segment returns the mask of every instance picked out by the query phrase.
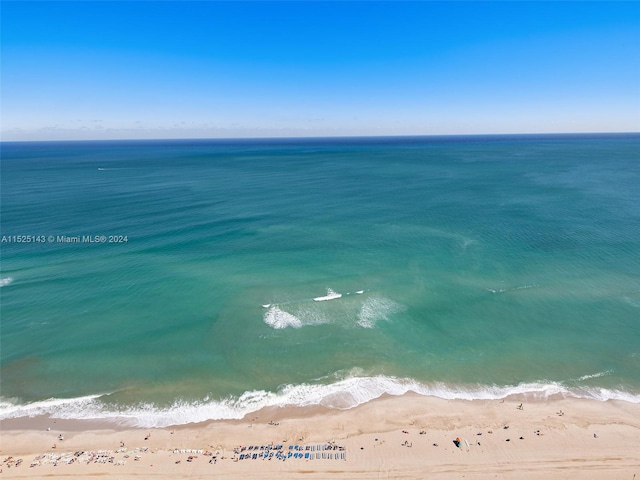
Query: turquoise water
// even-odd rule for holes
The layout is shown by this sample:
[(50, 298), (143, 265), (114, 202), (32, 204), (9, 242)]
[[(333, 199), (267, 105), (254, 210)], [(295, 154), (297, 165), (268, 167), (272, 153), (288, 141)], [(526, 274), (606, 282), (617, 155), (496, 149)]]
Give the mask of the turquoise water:
[[(410, 391), (450, 398), (498, 398), (515, 392), (623, 399), (640, 403), (640, 135), (593, 135), (181, 141), (2, 143), (1, 418), (48, 413), (61, 417), (106, 418), (147, 426), (236, 417), (265, 405), (316, 403), (344, 409), (383, 394)], [(329, 292), (342, 297), (314, 302)]]

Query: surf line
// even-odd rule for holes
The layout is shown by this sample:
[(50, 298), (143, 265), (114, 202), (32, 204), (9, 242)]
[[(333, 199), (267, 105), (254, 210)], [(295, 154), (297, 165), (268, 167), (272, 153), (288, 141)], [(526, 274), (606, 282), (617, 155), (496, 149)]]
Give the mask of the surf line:
[(307, 301), (312, 300), (316, 302), (332, 300), (340, 298), (344, 296), (351, 295), (360, 295), (364, 294), (365, 290), (360, 290), (353, 292), (348, 292), (343, 294), (335, 292), (331, 289), (327, 289), (327, 294), (324, 296), (315, 297), (310, 299), (306, 299), (302, 300), (277, 303), (262, 304), (262, 308), (269, 308), (273, 306), (288, 305), (286, 304), (301, 303)]

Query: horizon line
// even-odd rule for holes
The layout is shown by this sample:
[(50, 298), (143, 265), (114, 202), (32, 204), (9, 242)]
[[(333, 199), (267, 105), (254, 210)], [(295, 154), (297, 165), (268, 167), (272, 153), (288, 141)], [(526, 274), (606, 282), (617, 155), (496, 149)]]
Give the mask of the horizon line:
[(156, 138), (145, 138), (71, 139), (9, 140), (0, 140), (0, 144), (21, 143), (67, 143), (114, 142), (151, 142), (174, 141), (261, 141), (306, 140), (327, 140), (368, 139), (437, 138), (505, 137), (539, 136), (554, 137), (581, 136), (629, 136), (640, 135), (640, 131), (619, 131), (611, 132), (605, 131), (603, 132), (533, 132), (511, 133), (471, 133), (449, 134), (415, 134), (393, 135), (337, 135), (262, 137), (249, 136), (245, 137), (178, 137)]

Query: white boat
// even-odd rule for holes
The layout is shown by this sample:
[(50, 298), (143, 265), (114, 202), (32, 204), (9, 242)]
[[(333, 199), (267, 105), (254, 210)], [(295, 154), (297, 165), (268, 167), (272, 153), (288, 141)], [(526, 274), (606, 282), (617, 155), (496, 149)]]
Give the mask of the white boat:
[(317, 302), (331, 300), (335, 299), (343, 297), (342, 296), (342, 294), (337, 293), (330, 289), (327, 289), (327, 295), (313, 298), (313, 300)]

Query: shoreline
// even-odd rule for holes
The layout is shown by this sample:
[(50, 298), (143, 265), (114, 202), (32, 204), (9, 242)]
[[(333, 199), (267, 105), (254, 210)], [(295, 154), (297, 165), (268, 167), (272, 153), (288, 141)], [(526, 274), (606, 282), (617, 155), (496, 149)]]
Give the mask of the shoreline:
[(352, 407), (339, 408), (327, 407), (320, 404), (304, 406), (293, 405), (275, 406), (266, 406), (246, 414), (241, 418), (223, 418), (174, 424), (163, 426), (143, 426), (129, 424), (125, 418), (121, 420), (114, 418), (59, 418), (47, 413), (31, 416), (0, 419), (0, 431), (39, 431), (56, 428), (62, 431), (89, 431), (112, 430), (116, 431), (137, 430), (150, 430), (195, 428), (206, 427), (212, 424), (225, 424), (236, 425), (250, 423), (253, 418), (266, 418), (276, 421), (286, 419), (292, 420), (309, 418), (318, 415), (329, 415), (333, 412), (346, 412), (361, 408), (366, 404), (397, 398), (414, 398), (418, 403), (422, 398), (430, 399), (434, 402), (457, 402), (463, 404), (471, 402), (475, 404), (496, 402), (501, 403), (507, 402), (550, 403), (566, 400), (570, 401), (603, 403), (610, 402), (637, 405), (633, 402), (617, 399), (598, 400), (600, 399), (567, 396), (563, 393), (541, 394), (537, 392), (511, 393), (503, 398), (484, 399), (480, 398), (476, 399), (444, 398), (434, 395), (427, 395), (413, 391), (408, 391), (400, 395), (396, 394), (384, 393), (377, 397)]
[[(290, 386), (274, 394), (262, 391), (249, 391), (229, 404), (223, 400), (199, 400), (192, 403), (186, 401), (163, 406), (117, 405), (109, 406), (108, 400), (102, 404), (102, 397), (110, 394), (94, 395), (72, 398), (54, 398), (30, 403), (13, 405), (3, 401), (0, 410), (0, 429), (39, 430), (49, 421), (58, 422), (71, 430), (127, 428), (167, 428), (218, 421), (241, 421), (262, 412), (284, 412), (288, 415), (308, 415), (307, 411), (349, 410), (382, 398), (408, 396), (412, 395), (449, 401), (472, 402), (518, 400), (522, 402), (546, 402), (564, 399), (586, 400), (598, 402), (619, 401), (640, 405), (640, 393), (636, 390), (623, 390), (583, 386), (569, 386), (553, 382), (538, 382), (501, 386), (456, 385), (448, 386), (440, 383), (426, 384), (407, 378), (376, 376), (372, 377), (349, 377), (327, 385), (306, 385)], [(243, 400), (246, 395), (250, 398)]]
[[(63, 420), (41, 417), (0, 421), (1, 432), (2, 476), (6, 478), (55, 478), (109, 476), (126, 479), (144, 475), (165, 478), (204, 478), (213, 474), (237, 478), (346, 478), (362, 479), (383, 474), (400, 478), (423, 478), (426, 471), (430, 478), (459, 478), (462, 473), (475, 478), (584, 478), (597, 472), (597, 478), (623, 479), (640, 473), (640, 405), (618, 400), (603, 401), (571, 398), (528, 400), (516, 396), (501, 400), (447, 400), (410, 393), (400, 396), (387, 395), (348, 410), (338, 410), (321, 407), (267, 407), (240, 420), (221, 420), (169, 427), (144, 429), (87, 420)], [(253, 446), (263, 447), (272, 454), (270, 458), (253, 458)], [(327, 458), (334, 450), (322, 451), (328, 444), (343, 448), (334, 452), (345, 457)], [(315, 459), (304, 458), (313, 453), (328, 456)], [(252, 454), (250, 459), (239, 459), (243, 452)], [(461, 446), (453, 444), (459, 437)]]

